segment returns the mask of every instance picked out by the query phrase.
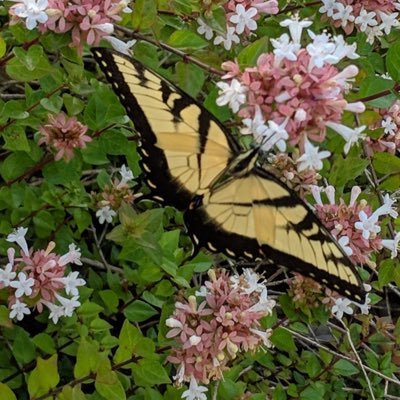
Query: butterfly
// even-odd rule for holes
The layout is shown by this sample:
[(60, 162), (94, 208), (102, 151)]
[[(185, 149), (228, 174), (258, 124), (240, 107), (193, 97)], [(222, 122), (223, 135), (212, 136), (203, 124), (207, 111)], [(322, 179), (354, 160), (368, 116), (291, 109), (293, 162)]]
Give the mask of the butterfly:
[(141, 163), (152, 198), (157, 201), (183, 211), (185, 224), (196, 249), (204, 247), (213, 252), (221, 252), (230, 257), (252, 260), (269, 260), (276, 264), (310, 277), (345, 296), (360, 302), (364, 295), (363, 286), (352, 262), (303, 200), (276, 177), (257, 165), (258, 148), (243, 150), (229, 131), (209, 112), (201, 104), (168, 81), (127, 56), (108, 49), (94, 48), (93, 55), (132, 121), (139, 136), (138, 151), (141, 157)]

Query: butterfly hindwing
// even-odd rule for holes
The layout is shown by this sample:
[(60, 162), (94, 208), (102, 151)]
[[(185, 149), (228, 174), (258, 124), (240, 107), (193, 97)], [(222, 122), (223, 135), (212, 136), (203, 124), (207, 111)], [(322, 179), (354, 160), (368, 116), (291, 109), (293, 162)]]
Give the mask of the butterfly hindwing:
[(120, 54), (106, 49), (97, 48), (92, 51), (96, 59), (124, 106), (140, 137), (139, 151), (143, 170), (147, 175), (147, 183), (155, 199), (182, 210), (186, 209), (193, 197), (206, 192), (212, 183), (225, 169), (238, 152), (240, 148), (229, 134), (211, 115), (208, 111), (163, 78), (145, 68), (140, 64)]
[(228, 181), (224, 184), (210, 191), (197, 200), (197, 204), (185, 212), (185, 220), (194, 242), (197, 246), (224, 253), (231, 257), (243, 257), (251, 260), (262, 259), (269, 259), (278, 265), (285, 266), (302, 274), (311, 277), (348, 297), (362, 301), (361, 293), (363, 293), (357, 273), (352, 263), (339, 247), (336, 242), (305, 203), (291, 190), (266, 171), (256, 167), (248, 174)]

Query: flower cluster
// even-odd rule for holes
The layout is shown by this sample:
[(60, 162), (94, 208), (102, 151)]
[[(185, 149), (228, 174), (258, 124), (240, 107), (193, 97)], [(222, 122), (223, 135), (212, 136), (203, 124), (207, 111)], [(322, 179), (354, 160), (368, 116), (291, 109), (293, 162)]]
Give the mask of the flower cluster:
[[(227, 25), (225, 34), (216, 34), (213, 44), (217, 45), (222, 44), (226, 50), (230, 50), (233, 43), (240, 43), (239, 35), (244, 34), (247, 36), (257, 29), (257, 21), (263, 13), (266, 14), (276, 14), (279, 12), (278, 3), (276, 0), (270, 0), (266, 1), (262, 0), (230, 0), (224, 4), (224, 6), (226, 13)], [(199, 26), (197, 32), (205, 36), (207, 40), (211, 40), (214, 36), (214, 31), (203, 19), (199, 18), (198, 21)]]
[(111, 223), (116, 214), (116, 210), (118, 210), (123, 202), (130, 204), (140, 195), (138, 194), (134, 194), (130, 188), (129, 184), (134, 178), (132, 171), (123, 164), (119, 171), (122, 179), (115, 178), (112, 180), (110, 185), (105, 185), (101, 193), (92, 192), (92, 196), (96, 204), (98, 210), (96, 213), (100, 224), (104, 224), (104, 222)]
[(242, 351), (256, 351), (263, 345), (271, 348), (269, 337), (272, 330), (260, 330), (260, 318), (271, 314), (276, 302), (268, 297), (266, 288), (263, 283), (259, 283), (259, 275), (250, 270), (245, 270), (243, 275), (236, 275), (230, 278), (226, 271), (219, 271), (209, 270), (210, 281), (206, 281), (200, 292), (196, 292), (197, 298), (206, 297), (199, 304), (196, 296), (190, 296), (188, 301), (177, 302), (175, 312), (166, 322), (170, 330), (166, 337), (175, 339), (179, 347), (174, 348), (167, 360), (178, 365), (175, 379), (178, 384), (189, 381), (193, 379), (197, 382), (207, 383), (211, 380), (221, 379), (223, 372), (228, 369), (231, 361)]
[[(384, 240), (378, 235), (381, 230), (381, 222), (380, 218), (388, 215), (397, 219), (398, 213), (393, 207), (395, 201), (387, 194), (384, 199), (384, 204), (373, 212), (371, 207), (364, 199), (356, 201), (362, 190), (358, 186), (354, 186), (351, 191), (351, 197), (348, 205), (341, 199), (336, 204), (334, 187), (328, 186), (324, 189), (317, 186), (312, 186), (311, 191), (316, 202), (314, 206), (317, 215), (321, 221), (337, 240), (347, 255), (351, 258), (354, 263), (375, 266), (370, 258), (371, 253), (379, 250), (383, 247), (390, 249), (393, 257), (397, 257), (397, 248), (400, 238), (400, 233), (396, 235), (396, 239), (390, 239)], [(324, 205), (321, 198), (322, 190), (326, 193), (329, 203)]]
[(62, 158), (67, 162), (73, 158), (75, 148), (85, 148), (87, 143), (93, 139), (86, 134), (88, 127), (79, 122), (76, 117), (69, 117), (64, 113), (62, 112), (57, 115), (48, 115), (48, 123), (39, 127), (40, 137), (38, 144), (45, 144), (56, 152), (55, 160), (59, 160)]
[[(29, 249), (25, 237), (28, 228), (19, 227), (7, 237), (7, 241), (17, 243), (21, 249), (21, 257), (15, 258), (15, 248), (10, 247), (7, 252), (8, 256), (8, 263), (4, 268), (0, 268), (0, 289), (8, 291), (8, 305), (10, 309), (10, 318), (15, 318), (20, 321), (27, 315), (31, 314), (30, 308), (36, 308), (38, 312), (42, 312), (45, 306), (50, 310), (49, 318), (56, 324), (61, 316), (70, 317), (76, 308), (80, 306), (78, 287), (86, 284), (84, 279), (78, 277), (78, 272), (67, 272), (69, 264), (82, 265), (80, 258), (81, 254), (79, 249), (74, 244), (70, 244), (68, 253), (61, 256), (52, 252), (55, 246), (55, 242), (50, 242), (45, 250), (37, 250)], [(68, 299), (65, 295), (73, 297)]]
[(275, 176), (277, 177), (289, 187), (297, 192), (300, 197), (304, 198), (304, 195), (309, 192), (310, 185), (316, 185), (321, 178), (321, 175), (312, 168), (306, 168), (302, 169), (299, 167), (303, 164), (296, 162), (300, 159), (295, 153), (291, 156), (286, 153), (279, 153), (275, 155), (271, 154), (268, 158), (268, 163), (264, 164), (264, 168), (271, 172)]
[(354, 29), (361, 32), (365, 32), (368, 42), (373, 44), (375, 39), (391, 32), (392, 28), (400, 26), (400, 24), (397, 18), (399, 13), (395, 10), (400, 10), (400, 2), (391, 0), (322, 0), (323, 5), (318, 10), (332, 20), (335, 27), (342, 27), (346, 34), (352, 33)]
[(242, 118), (245, 126), (242, 130), (242, 134), (252, 134), (264, 150), (269, 151), (274, 145), (282, 152), (286, 150), (287, 143), (299, 146), (300, 156), (298, 160), (301, 171), (310, 168), (317, 170), (322, 168), (321, 160), (329, 156), (330, 152), (321, 152), (309, 141), (323, 142), (328, 127), (340, 134), (346, 141), (345, 152), (363, 136), (364, 127), (352, 129), (340, 123), (344, 111), (363, 112), (366, 108), (361, 102), (349, 103), (344, 99), (345, 87), (358, 73), (358, 68), (354, 65), (349, 65), (341, 71), (335, 65), (345, 58), (357, 59), (356, 45), (347, 45), (342, 36), (331, 36), (326, 33), (317, 35), (308, 30), (312, 42), (302, 49), (300, 41), (302, 30), (311, 25), (311, 21), (301, 20), (296, 17), (282, 21), (281, 25), (289, 28), (290, 35), (284, 34), (277, 39), (270, 39), (274, 48), (273, 52), (262, 54), (259, 58), (255, 67), (248, 67), (242, 72), (236, 62), (225, 62), (222, 66), (227, 73), (217, 85), (220, 89), (217, 104), (221, 106), (227, 105)]
[(368, 148), (373, 151), (378, 152), (388, 152), (392, 154), (396, 154), (396, 150), (400, 150), (400, 101), (396, 99), (396, 102), (388, 109), (379, 110), (382, 117), (377, 124), (371, 127), (371, 129), (380, 129), (384, 132), (377, 138), (371, 137), (367, 137), (366, 142)]
[(14, 22), (24, 18), (27, 29), (33, 29), (37, 27), (43, 32), (50, 31), (57, 33), (62, 33), (71, 32), (72, 40), (71, 46), (77, 48), (79, 52), (82, 52), (84, 43), (97, 46), (102, 38), (109, 39), (111, 42), (117, 40), (110, 35), (114, 32), (114, 23), (121, 20), (120, 12), (131, 12), (131, 8), (127, 7), (129, 1), (125, 0), (75, 0), (71, 1), (67, 0), (12, 0), (18, 3), (10, 8), (10, 13), (14, 18)]

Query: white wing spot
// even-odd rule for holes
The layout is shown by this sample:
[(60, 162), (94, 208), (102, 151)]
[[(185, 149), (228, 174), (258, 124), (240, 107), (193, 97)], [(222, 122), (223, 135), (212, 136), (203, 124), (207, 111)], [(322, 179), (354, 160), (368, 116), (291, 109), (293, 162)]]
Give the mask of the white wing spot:
[(211, 242), (208, 242), (207, 245), (210, 250), (215, 252), (216, 251), (218, 250), (213, 246)]
[(227, 248), (226, 249), (226, 253), (231, 256), (234, 257), (235, 257), (235, 253), (231, 250)]
[(255, 258), (254, 257), (253, 254), (250, 253), (246, 251), (245, 250), (243, 254), (247, 257), (251, 259)]

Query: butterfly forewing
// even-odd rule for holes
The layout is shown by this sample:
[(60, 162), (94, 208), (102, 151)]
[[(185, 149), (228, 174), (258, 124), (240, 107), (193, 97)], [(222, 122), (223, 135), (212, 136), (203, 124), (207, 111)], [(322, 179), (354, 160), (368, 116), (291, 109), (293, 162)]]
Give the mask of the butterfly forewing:
[(213, 119), (208, 111), (163, 78), (145, 68), (140, 64), (118, 53), (105, 49), (93, 49), (93, 54), (124, 106), (140, 137), (139, 149), (142, 168), (147, 174), (147, 182), (154, 198), (182, 210), (186, 209), (194, 196), (205, 193), (239, 151), (239, 147), (234, 140), (217, 121)]

